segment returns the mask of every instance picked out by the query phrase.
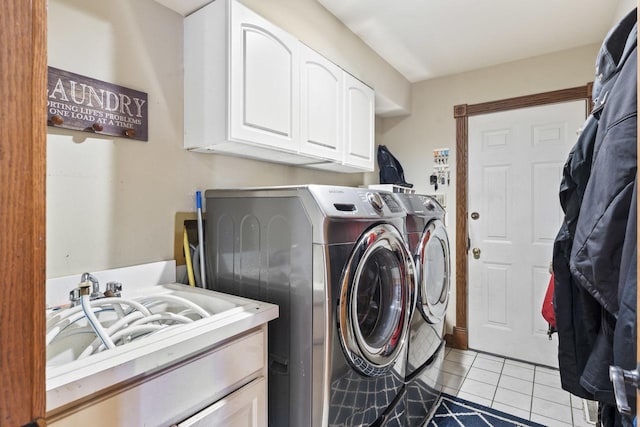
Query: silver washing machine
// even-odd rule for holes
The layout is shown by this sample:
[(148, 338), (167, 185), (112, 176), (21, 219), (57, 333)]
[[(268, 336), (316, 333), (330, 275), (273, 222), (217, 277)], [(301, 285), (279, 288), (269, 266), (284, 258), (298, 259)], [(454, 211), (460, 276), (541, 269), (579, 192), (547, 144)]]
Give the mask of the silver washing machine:
[(415, 302), (415, 266), (404, 240), (405, 212), (390, 193), (357, 188), (326, 186), (285, 187), (206, 191), (206, 227), (208, 287), (220, 291), (279, 304), (281, 317), (269, 324), (269, 403), (269, 426), (405, 426), (405, 388), (406, 340), (409, 330), (411, 309)]
[(406, 408), (407, 426), (422, 426), (435, 407), (442, 390), (442, 377), (441, 370), (444, 357), (444, 319), (448, 303), (450, 284), (450, 254), (448, 237), (444, 222), (446, 212), (436, 200), (428, 196), (404, 193), (394, 193), (396, 198), (406, 211), (406, 235), (408, 246), (414, 257), (416, 267), (417, 287), (417, 297), (411, 321), (407, 352), (406, 381)]

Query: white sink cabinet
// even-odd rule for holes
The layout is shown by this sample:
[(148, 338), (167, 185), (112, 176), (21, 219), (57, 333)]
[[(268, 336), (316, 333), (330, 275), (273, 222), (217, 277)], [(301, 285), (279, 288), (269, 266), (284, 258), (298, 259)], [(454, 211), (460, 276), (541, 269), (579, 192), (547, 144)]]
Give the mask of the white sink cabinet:
[(130, 426), (219, 426), (250, 427), (267, 426), (267, 322), (279, 316), (277, 306), (233, 296), (175, 284), (155, 286), (154, 293), (161, 292), (186, 298), (200, 305), (212, 313), (210, 317), (149, 337), (75, 361), (47, 366), (47, 425), (55, 427), (72, 427), (84, 425), (95, 427)]

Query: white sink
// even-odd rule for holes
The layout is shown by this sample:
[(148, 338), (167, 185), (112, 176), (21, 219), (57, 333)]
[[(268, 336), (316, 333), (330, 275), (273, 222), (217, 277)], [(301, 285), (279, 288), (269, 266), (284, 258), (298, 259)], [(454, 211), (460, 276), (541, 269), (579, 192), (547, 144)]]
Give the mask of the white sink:
[[(222, 341), (278, 317), (278, 306), (179, 284), (165, 284), (145, 288), (141, 291), (123, 291), (123, 299), (154, 295), (169, 295), (181, 297), (198, 305), (208, 312), (211, 316), (189, 323), (175, 326), (132, 342), (79, 359), (78, 355), (97, 337), (80, 322), (69, 327), (74, 333), (67, 331), (51, 342), (47, 349), (46, 384), (48, 412), (116, 384), (155, 372), (214, 347)], [(184, 308), (166, 301), (159, 309), (176, 313)], [(113, 312), (99, 313), (99, 321), (108, 324), (116, 318)]]

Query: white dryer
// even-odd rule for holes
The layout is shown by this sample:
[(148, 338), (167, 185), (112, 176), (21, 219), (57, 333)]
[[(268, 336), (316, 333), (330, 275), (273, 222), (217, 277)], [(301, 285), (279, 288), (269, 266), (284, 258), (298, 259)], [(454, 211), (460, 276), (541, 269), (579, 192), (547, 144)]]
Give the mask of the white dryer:
[(406, 342), (415, 295), (414, 263), (404, 240), (405, 212), (390, 193), (356, 188), (325, 186), (302, 186), (250, 189), (206, 191), (206, 238), (209, 287), (216, 290), (274, 303), (280, 306), (280, 317), (269, 324), (269, 426), (358, 426), (367, 425), (405, 427), (405, 384)]
[(449, 242), (445, 224), (445, 210), (433, 197), (407, 193), (393, 193), (406, 212), (406, 237), (409, 248), (413, 255), (416, 266), (417, 285), (416, 290), (417, 296), (410, 327), (407, 352), (406, 389), (406, 408), (407, 426), (421, 426), (435, 407), (442, 390), (442, 365), (444, 357), (444, 319), (447, 308), (450, 288), (450, 257)]

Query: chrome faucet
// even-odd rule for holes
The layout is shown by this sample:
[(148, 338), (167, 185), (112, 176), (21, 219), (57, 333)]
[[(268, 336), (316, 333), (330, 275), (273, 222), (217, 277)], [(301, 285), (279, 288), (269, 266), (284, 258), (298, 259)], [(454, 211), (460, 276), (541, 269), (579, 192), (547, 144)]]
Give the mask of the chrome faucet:
[[(123, 289), (122, 283), (115, 281), (107, 282), (104, 293), (100, 291), (98, 279), (90, 273), (86, 272), (82, 274), (80, 281), (80, 285), (76, 288), (70, 291), (69, 295), (69, 299), (71, 303), (71, 308), (79, 304), (82, 292), (88, 292), (88, 288), (92, 288), (89, 295), (91, 300), (107, 297), (121, 297), (122, 287)], [(81, 288), (83, 289), (81, 293)]]
[[(99, 282), (97, 278), (91, 274), (87, 272), (82, 274), (80, 282), (82, 283), (91, 282), (91, 288), (90, 299), (95, 299), (100, 298), (104, 296), (100, 291), (99, 286)], [(69, 298), (72, 307), (78, 305), (80, 300), (81, 294), (80, 290), (82, 286), (80, 286), (70, 291)]]

